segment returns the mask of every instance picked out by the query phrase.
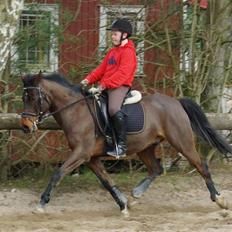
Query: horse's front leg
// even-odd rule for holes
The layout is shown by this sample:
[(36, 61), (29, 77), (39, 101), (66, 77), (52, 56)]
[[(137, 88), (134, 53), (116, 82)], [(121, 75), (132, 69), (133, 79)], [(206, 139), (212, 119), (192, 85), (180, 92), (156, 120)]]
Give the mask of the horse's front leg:
[(60, 170), (57, 170), (53, 175), (50, 180), (50, 181), (45, 190), (41, 196), (40, 203), (39, 207), (43, 207), (42, 208), (50, 201), (50, 199), (52, 191), (57, 184), (60, 180), (61, 178), (61, 174)]
[(99, 158), (96, 158), (94, 157), (86, 164), (96, 175), (99, 179), (104, 187), (108, 190), (116, 202), (119, 206), (121, 211), (124, 215), (127, 215), (128, 213), (127, 207), (128, 201), (125, 195), (117, 188), (112, 180), (108, 174), (104, 166)]
[(51, 195), (52, 192), (57, 185), (62, 179), (65, 175), (69, 173), (79, 166), (85, 162), (89, 160), (89, 156), (86, 152), (81, 154), (80, 149), (76, 148), (71, 154), (67, 160), (64, 163), (52, 176), (49, 183), (46, 188), (44, 192), (42, 193), (39, 207), (43, 207), (42, 208), (50, 201)]

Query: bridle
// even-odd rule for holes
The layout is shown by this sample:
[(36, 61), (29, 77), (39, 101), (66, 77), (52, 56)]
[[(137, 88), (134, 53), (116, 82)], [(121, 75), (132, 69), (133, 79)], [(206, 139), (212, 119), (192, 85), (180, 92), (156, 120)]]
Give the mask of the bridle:
[(35, 117), (39, 118), (38, 119), (38, 123), (42, 122), (43, 118), (44, 117), (46, 113), (42, 111), (42, 107), (44, 102), (44, 99), (49, 103), (47, 99), (46, 94), (42, 91), (41, 87), (36, 87), (33, 86), (29, 87), (25, 87), (23, 88), (24, 94), (28, 95), (27, 91), (33, 89), (37, 90), (39, 98), (38, 96), (38, 106), (39, 110), (38, 113), (34, 113), (26, 111), (25, 113), (25, 111), (21, 113), (21, 116), (24, 117), (30, 116)]
[[(45, 100), (48, 104), (48, 105), (50, 104), (46, 93), (43, 91), (41, 87), (36, 87), (30, 86), (32, 87), (25, 87), (23, 88), (24, 92), (31, 89), (36, 89), (38, 92), (38, 106), (39, 110), (38, 113), (34, 113), (25, 111), (21, 113), (21, 116), (24, 117), (30, 116), (38, 118), (36, 122), (36, 124), (39, 124), (43, 122), (43, 120), (67, 108), (84, 100), (86, 101), (89, 109), (90, 109), (89, 104), (88, 105), (87, 99), (92, 97), (92, 95), (84, 96), (84, 97), (73, 102), (64, 106), (63, 107), (52, 112), (43, 112), (42, 108)], [(92, 114), (91, 110), (90, 110), (91, 114)]]
[(83, 101), (85, 101), (91, 115), (93, 119), (95, 125), (97, 126), (104, 137), (107, 137), (107, 135), (104, 130), (103, 131), (97, 119), (96, 112), (94, 114), (93, 110), (92, 110), (88, 100), (89, 98), (93, 98), (94, 96), (95, 95), (95, 99), (97, 100), (96, 96), (98, 95), (96, 94), (91, 94), (87, 95), (84, 93), (87, 92), (83, 89), (81, 89), (81, 91), (83, 98), (79, 99), (56, 110), (52, 112), (43, 112), (42, 108), (45, 100), (48, 104), (49, 105), (50, 104), (47, 94), (45, 93), (41, 87), (36, 87), (30, 86), (32, 87), (25, 87), (23, 88), (24, 92), (31, 89), (36, 89), (38, 92), (39, 97), (38, 98), (38, 103), (39, 109), (38, 113), (34, 113), (26, 111), (25, 111), (21, 113), (21, 117), (27, 117), (29, 116), (38, 118), (33, 123), (34, 127), (38, 127), (36, 125), (40, 124), (47, 118), (56, 114), (57, 113)]

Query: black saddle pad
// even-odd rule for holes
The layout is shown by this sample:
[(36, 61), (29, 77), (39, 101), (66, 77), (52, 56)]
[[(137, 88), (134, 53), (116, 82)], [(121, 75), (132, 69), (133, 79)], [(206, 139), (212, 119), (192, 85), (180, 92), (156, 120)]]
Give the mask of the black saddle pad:
[(141, 103), (137, 103), (133, 104), (125, 105), (122, 107), (122, 111), (126, 114), (126, 118), (127, 134), (130, 134), (139, 133), (143, 131), (145, 122), (144, 111), (143, 107)]
[[(145, 115), (143, 107), (141, 103), (137, 103), (133, 104), (125, 105), (122, 107), (122, 111), (125, 113), (126, 117), (126, 123), (127, 129), (126, 127), (127, 133), (127, 134), (131, 134), (140, 133), (143, 131), (145, 123)], [(99, 109), (99, 107), (95, 107), (95, 109), (97, 112), (97, 116), (98, 126), (100, 127), (101, 131), (104, 131), (106, 126), (104, 118), (100, 112)]]

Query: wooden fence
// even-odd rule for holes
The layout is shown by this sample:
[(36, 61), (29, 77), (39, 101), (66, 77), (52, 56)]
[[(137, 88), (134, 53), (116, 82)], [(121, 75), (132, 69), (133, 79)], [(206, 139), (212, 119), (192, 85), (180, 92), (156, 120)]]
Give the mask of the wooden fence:
[[(215, 129), (220, 130), (232, 130), (232, 114), (221, 114), (223, 113), (218, 114), (212, 113), (208, 113), (210, 114), (206, 114), (210, 122)], [(20, 122), (20, 116), (19, 114), (11, 113), (0, 113), (0, 130), (17, 130), (21, 129)], [(44, 122), (39, 125), (39, 129), (44, 130), (59, 130), (60, 128), (52, 117), (48, 118), (49, 119), (44, 120)]]

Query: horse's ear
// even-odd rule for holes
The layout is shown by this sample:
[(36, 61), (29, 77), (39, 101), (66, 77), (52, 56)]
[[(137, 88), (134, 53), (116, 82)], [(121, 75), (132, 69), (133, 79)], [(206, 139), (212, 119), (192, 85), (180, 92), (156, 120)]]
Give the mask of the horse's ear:
[(37, 76), (37, 78), (41, 79), (43, 75), (42, 76), (42, 71), (40, 70)]
[(43, 76), (42, 73), (41, 69), (38, 74), (37, 74), (35, 79), (36, 83), (39, 83)]
[(20, 73), (20, 77), (22, 81), (23, 82), (24, 82), (26, 78), (24, 74)]

